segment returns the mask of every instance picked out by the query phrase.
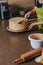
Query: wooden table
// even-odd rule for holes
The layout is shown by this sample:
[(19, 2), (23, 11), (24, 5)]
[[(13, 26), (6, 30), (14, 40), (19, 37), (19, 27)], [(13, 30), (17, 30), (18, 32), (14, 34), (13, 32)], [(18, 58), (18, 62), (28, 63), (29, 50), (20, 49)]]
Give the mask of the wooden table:
[(34, 32), (38, 32), (36, 31), (32, 31), (20, 33), (14, 33), (7, 31), (6, 27), (8, 26), (8, 21), (7, 20), (3, 21), (0, 21), (0, 65), (41, 65), (38, 63), (37, 64), (33, 58), (31, 61), (30, 61), (23, 63), (20, 64), (16, 63), (14, 64), (13, 61), (13, 60), (17, 58), (22, 54), (28, 52), (32, 49), (30, 43), (28, 39), (28, 35)]

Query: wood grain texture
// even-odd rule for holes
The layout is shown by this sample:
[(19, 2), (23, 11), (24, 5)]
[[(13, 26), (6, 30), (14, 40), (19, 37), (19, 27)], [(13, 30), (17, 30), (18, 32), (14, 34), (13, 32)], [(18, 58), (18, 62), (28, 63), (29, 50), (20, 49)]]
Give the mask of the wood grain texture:
[(8, 0), (8, 4), (12, 5), (13, 4), (20, 6), (25, 5), (29, 6), (33, 6), (34, 4), (34, 0)]
[(22, 54), (30, 51), (31, 49), (32, 51), (29, 40), (28, 39), (28, 35), (34, 32), (34, 33), (37, 32), (38, 34), (38, 31), (32, 31), (32, 29), (30, 33), (30, 31), (26, 33), (27, 32), (21, 33), (12, 33), (7, 31), (6, 29), (8, 25), (8, 20), (4, 20), (6, 21), (0, 21), (0, 65), (41, 65), (37, 63), (33, 60), (35, 59), (32, 59), (32, 60), (25, 63), (20, 64), (16, 64), (12, 63), (13, 60), (17, 58)]

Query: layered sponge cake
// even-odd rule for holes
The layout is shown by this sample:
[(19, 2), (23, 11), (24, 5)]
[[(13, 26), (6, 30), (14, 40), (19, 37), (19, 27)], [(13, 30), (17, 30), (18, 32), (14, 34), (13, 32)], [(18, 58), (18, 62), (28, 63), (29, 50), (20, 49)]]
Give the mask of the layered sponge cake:
[(9, 29), (16, 31), (19, 31), (26, 30), (26, 29), (28, 25), (28, 21), (22, 17), (13, 17), (15, 18), (11, 18), (9, 21)]

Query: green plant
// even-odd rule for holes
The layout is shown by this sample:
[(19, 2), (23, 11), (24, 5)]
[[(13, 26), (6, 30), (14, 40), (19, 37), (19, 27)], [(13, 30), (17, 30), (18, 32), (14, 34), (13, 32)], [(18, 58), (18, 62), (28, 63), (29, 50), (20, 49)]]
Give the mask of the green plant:
[(26, 12), (24, 13), (28, 12), (29, 8), (28, 10), (28, 7), (24, 6), (22, 6), (21, 5), (20, 10)]

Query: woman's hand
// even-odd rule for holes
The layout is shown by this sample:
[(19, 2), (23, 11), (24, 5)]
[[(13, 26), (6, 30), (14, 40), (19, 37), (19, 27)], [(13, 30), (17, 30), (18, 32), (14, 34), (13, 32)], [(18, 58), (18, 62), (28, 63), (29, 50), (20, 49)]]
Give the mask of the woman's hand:
[(30, 26), (28, 26), (28, 30), (31, 30), (36, 24), (37, 23), (34, 23), (30, 24)]
[(28, 26), (28, 30), (31, 30), (34, 26), (43, 25), (43, 21), (39, 21), (41, 22), (38, 22), (30, 24), (30, 26)]
[(31, 13), (31, 10), (30, 12), (26, 13), (24, 17), (24, 18), (28, 18), (27, 19), (30, 17)]
[(36, 13), (36, 9), (34, 7), (32, 10), (25, 14), (24, 18), (29, 18), (31, 14), (32, 14)]

